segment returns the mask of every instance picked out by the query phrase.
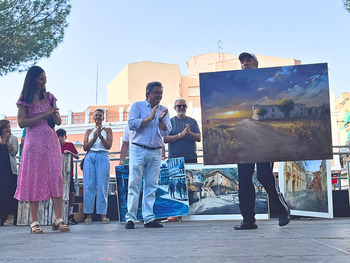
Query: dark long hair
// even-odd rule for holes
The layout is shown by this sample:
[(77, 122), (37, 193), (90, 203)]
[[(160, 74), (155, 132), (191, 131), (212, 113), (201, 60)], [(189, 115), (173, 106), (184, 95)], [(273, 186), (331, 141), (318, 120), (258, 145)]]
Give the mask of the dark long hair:
[(3, 130), (3, 129), (7, 127), (10, 123), (8, 120), (4, 119), (0, 120), (0, 137), (1, 137)]
[[(26, 75), (24, 83), (22, 93), (21, 91), (22, 96), (21, 100), (29, 104), (31, 104), (33, 100), (33, 97), (35, 92), (36, 84), (36, 80), (44, 71), (41, 67), (37, 66), (32, 66), (28, 71)], [(40, 96), (39, 98), (40, 100), (44, 98), (44, 92), (42, 89), (40, 92)]]

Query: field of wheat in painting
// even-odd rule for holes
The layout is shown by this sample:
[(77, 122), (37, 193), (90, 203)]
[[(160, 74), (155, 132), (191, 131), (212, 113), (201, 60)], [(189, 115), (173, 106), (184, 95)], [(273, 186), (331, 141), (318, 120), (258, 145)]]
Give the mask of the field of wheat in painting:
[(200, 73), (200, 84), (202, 119), (204, 164), (225, 164), (255, 162), (286, 161), (332, 159), (331, 129), (329, 99), (328, 71), (326, 63), (317, 64), (290, 66), (205, 73)]

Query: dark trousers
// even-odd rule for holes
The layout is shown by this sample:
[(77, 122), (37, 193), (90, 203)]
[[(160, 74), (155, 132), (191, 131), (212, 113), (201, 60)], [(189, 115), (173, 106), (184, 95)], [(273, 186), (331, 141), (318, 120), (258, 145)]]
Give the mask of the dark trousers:
[[(255, 213), (254, 209), (255, 203), (255, 188), (252, 181), (253, 173), (254, 173), (255, 163), (246, 163), (244, 164), (238, 164), (239, 184), (239, 201), (241, 213), (245, 222), (250, 223), (255, 223)], [(263, 185), (271, 200), (275, 203), (277, 210), (279, 214), (283, 214), (289, 212), (287, 204), (279, 190), (278, 182), (275, 178), (272, 172), (273, 170), (273, 163), (257, 163), (257, 178), (259, 182)]]

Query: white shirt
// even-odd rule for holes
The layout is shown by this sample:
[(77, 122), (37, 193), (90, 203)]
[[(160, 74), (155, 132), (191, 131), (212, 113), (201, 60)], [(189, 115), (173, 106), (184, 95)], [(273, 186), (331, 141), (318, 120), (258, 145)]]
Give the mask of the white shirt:
[[(108, 151), (104, 146), (102, 142), (99, 137), (98, 137), (93, 145), (90, 149), (90, 151), (103, 151), (108, 152)], [(89, 135), (89, 142), (93, 137), (93, 135), (96, 130), (96, 128), (95, 127)], [(106, 139), (107, 141), (107, 134), (104, 129), (101, 132), (102, 137)]]

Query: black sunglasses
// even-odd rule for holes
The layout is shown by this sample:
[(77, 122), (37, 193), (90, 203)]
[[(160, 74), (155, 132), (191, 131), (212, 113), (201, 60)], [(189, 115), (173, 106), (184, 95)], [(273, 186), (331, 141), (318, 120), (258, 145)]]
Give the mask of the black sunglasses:
[(179, 109), (182, 108), (186, 108), (188, 106), (184, 104), (182, 105), (176, 105)]

